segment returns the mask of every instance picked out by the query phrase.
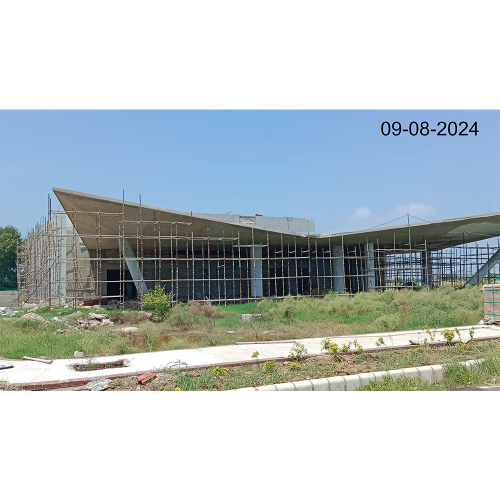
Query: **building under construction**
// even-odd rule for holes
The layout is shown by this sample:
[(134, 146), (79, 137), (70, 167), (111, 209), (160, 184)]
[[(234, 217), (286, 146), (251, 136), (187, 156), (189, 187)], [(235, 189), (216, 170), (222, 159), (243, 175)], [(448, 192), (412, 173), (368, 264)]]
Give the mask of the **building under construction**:
[(407, 223), (402, 225), (343, 233), (316, 234), (314, 221), (297, 218), (180, 212), (126, 201), (61, 189), (52, 188), (63, 210), (52, 210), (50, 195), (48, 202), (48, 214), (29, 234), (18, 250), (18, 269), (19, 303), (46, 301), (53, 305), (63, 302), (68, 304), (119, 302), (135, 301), (157, 284), (173, 294), (173, 301), (208, 300), (220, 303), (241, 302), (263, 298), (281, 298), (285, 296), (321, 296), (331, 290), (342, 294), (424, 286), (462, 285), (493, 281), (499, 273), (500, 247), (497, 239), (492, 246), (490, 239), (500, 237), (500, 213), (428, 222)]

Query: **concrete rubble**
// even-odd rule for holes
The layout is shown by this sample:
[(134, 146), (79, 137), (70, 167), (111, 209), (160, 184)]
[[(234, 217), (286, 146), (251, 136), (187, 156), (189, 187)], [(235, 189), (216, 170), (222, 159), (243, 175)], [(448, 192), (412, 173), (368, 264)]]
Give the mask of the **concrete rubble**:
[(138, 333), (139, 332), (139, 328), (135, 327), (124, 327), (117, 329), (113, 330), (113, 334), (114, 333), (121, 335), (126, 335), (126, 336), (130, 335), (134, 335)]
[(259, 314), (255, 313), (253, 314), (242, 314), (242, 320), (245, 321), (250, 321), (261, 320), (262, 318), (262, 314)]
[(90, 382), (86, 384), (83, 388), (91, 391), (101, 391), (105, 390), (109, 388), (110, 379), (101, 379), (97, 380), (91, 381)]
[(15, 316), (17, 313), (18, 312), (11, 309), (8, 307), (0, 307), (0, 315), (5, 316)]
[(48, 320), (37, 314), (32, 312), (28, 312), (30, 313), (24, 314), (21, 318), (22, 320), (39, 321), (44, 324), (51, 324)]

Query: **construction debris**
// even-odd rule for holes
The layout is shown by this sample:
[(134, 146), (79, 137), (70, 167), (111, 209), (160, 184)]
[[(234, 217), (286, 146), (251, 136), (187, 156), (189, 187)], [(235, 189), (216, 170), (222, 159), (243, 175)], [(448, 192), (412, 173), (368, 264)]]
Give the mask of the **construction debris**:
[(262, 318), (262, 314), (242, 314), (242, 320), (245, 321), (250, 321), (261, 320)]
[(7, 307), (0, 307), (0, 315), (5, 316), (15, 316), (17, 313), (17, 311), (15, 311)]
[(21, 317), (22, 320), (39, 321), (44, 324), (51, 324), (48, 320), (37, 314), (32, 312), (25, 314)]
[(137, 379), (139, 383), (143, 385), (153, 379), (157, 377), (158, 376), (150, 371), (147, 372), (138, 376)]
[(83, 387), (88, 390), (93, 391), (103, 391), (109, 388), (110, 379), (99, 379), (101, 380), (97, 380), (91, 381), (84, 386)]
[(22, 360), (27, 360), (36, 361), (48, 364), (50, 364), (54, 361), (53, 360), (49, 360), (38, 358), (34, 358), (26, 356), (23, 356)]
[(124, 327), (117, 329), (113, 330), (113, 334), (114, 333), (121, 335), (126, 335), (126, 336), (130, 335), (134, 335), (138, 333), (139, 332), (139, 328), (135, 327)]
[(109, 315), (107, 314), (103, 314), (89, 313), (88, 318), (90, 320), (97, 320), (102, 321), (106, 319), (109, 319)]
[(11, 365), (0, 365), (0, 370), (5, 369), (13, 368), (15, 366)]
[(80, 328), (87, 330), (94, 330), (101, 326), (101, 322), (97, 320), (89, 320), (83, 319), (78, 321), (79, 326), (80, 324)]

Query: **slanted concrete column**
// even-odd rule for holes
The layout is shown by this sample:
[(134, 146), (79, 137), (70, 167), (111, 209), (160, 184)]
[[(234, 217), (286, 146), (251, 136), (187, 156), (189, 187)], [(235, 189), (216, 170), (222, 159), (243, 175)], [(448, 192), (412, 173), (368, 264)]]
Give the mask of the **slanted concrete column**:
[(130, 242), (126, 239), (122, 239), (123, 243), (123, 252), (124, 258), (137, 290), (138, 298), (148, 292), (148, 289), (145, 282), (143, 280), (143, 276), (139, 266), (138, 260), (135, 255)]
[(250, 288), (252, 297), (262, 297), (263, 293), (262, 282), (262, 246), (255, 246), (250, 248), (250, 255), (252, 260), (249, 261), (250, 271)]
[(484, 277), (486, 277), (491, 270), (500, 260), (500, 248), (490, 257), (486, 263), (482, 265), (480, 269), (466, 282), (466, 284), (475, 285), (479, 283)]
[(336, 292), (340, 293), (344, 293), (345, 287), (344, 261), (343, 256), (343, 249), (342, 245), (332, 245), (332, 253), (334, 258), (332, 260), (333, 282), (333, 287)]

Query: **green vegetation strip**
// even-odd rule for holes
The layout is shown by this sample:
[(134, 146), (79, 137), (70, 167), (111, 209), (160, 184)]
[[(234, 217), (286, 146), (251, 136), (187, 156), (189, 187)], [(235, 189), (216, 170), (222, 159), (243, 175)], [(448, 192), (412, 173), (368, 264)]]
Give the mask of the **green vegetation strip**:
[[(82, 351), (86, 356), (101, 355), (122, 355), (134, 353), (232, 344), (243, 341), (265, 341), (390, 332), (400, 330), (451, 327), (476, 324), (483, 316), (483, 293), (480, 287), (467, 287), (456, 291), (453, 287), (444, 287), (433, 290), (390, 290), (374, 293), (359, 293), (352, 297), (330, 293), (322, 298), (299, 298), (287, 297), (282, 300), (265, 299), (255, 302), (217, 306), (194, 302), (165, 308), (156, 290), (149, 314), (133, 311), (78, 309), (82, 314), (78, 317), (72, 316), (73, 308), (55, 307), (49, 312), (47, 307), (38, 309), (36, 313), (47, 319), (52, 318), (49, 325), (0, 316), (0, 356), (17, 359), (27, 356), (35, 357), (46, 356), (55, 359), (72, 357), (75, 351)], [(106, 312), (115, 324), (99, 327), (96, 331), (74, 330), (66, 326), (78, 326), (77, 320), (86, 318), (90, 312)], [(263, 321), (242, 322), (241, 315), (253, 311), (262, 313)], [(126, 326), (136, 326), (139, 330), (135, 335), (120, 335), (115, 330)], [(65, 329), (64, 333), (54, 334), (58, 329)], [(54, 317), (62, 321), (53, 321)]]

